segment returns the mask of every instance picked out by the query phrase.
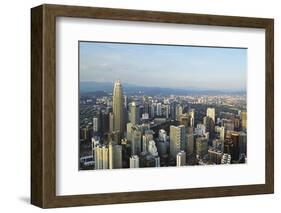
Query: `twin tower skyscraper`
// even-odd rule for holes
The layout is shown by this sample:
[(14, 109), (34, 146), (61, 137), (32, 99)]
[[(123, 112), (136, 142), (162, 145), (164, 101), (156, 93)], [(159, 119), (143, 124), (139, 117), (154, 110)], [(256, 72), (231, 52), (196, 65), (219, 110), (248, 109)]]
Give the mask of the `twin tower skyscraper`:
[(125, 126), (124, 121), (124, 106), (123, 89), (120, 80), (116, 80), (118, 81), (115, 81), (113, 89), (113, 105), (112, 103), (113, 111), (113, 130), (120, 133), (122, 135), (123, 135)]

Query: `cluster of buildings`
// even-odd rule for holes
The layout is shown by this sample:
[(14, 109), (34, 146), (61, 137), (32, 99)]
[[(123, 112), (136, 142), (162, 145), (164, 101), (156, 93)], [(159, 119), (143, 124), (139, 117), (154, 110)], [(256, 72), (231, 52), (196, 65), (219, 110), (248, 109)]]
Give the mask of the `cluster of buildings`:
[[(202, 109), (197, 110), (193, 108), (187, 107), (178, 100), (172, 101), (164, 97), (147, 97), (143, 96), (141, 100), (133, 96), (129, 98), (123, 94), (122, 86), (120, 81), (116, 81), (113, 88), (112, 99), (100, 98), (96, 100), (96, 111), (92, 117), (86, 119), (88, 125), (80, 125), (80, 147), (84, 147), (89, 147), (90, 151), (83, 155), (80, 149), (80, 169), (109, 169), (132, 168), (157, 167), (197, 165), (222, 164), (245, 163), (247, 158), (247, 114), (245, 110), (233, 110), (236, 112), (219, 112), (219, 118), (215, 107), (207, 107), (202, 115)], [(91, 144), (87, 146), (85, 144)]]

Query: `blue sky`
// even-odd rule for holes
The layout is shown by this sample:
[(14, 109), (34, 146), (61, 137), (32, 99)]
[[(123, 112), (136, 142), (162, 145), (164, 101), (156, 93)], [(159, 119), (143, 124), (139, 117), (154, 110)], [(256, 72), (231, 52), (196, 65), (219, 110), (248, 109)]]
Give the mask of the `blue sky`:
[(247, 62), (247, 49), (229, 48), (199, 47), (166, 45), (147, 45), (119, 43), (85, 42), (79, 42), (80, 54), (80, 81), (112, 82), (119, 78), (121, 82), (145, 86), (152, 86), (172, 88), (184, 88), (224, 90), (246, 90)]

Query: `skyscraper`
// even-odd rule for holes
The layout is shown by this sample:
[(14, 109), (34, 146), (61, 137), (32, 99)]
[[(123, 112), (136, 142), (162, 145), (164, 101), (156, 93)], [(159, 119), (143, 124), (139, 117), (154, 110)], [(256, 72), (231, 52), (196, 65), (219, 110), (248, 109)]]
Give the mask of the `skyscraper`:
[(155, 162), (155, 167), (160, 167), (160, 157), (156, 157), (154, 158)]
[(126, 96), (124, 96), (124, 105), (127, 110), (128, 101), (128, 97)]
[(199, 136), (201, 137), (196, 138), (196, 155), (200, 158), (202, 159), (207, 153), (208, 155), (208, 142), (206, 137), (205, 137)]
[(182, 114), (179, 119), (181, 125), (184, 125), (186, 129), (191, 126), (190, 123), (190, 116), (187, 114)]
[(247, 152), (247, 134), (243, 132), (239, 132), (239, 155), (244, 154), (248, 153)]
[(153, 137), (154, 131), (150, 130), (145, 130), (145, 133), (142, 138), (142, 152), (147, 152), (148, 150), (149, 141), (153, 140)]
[(100, 126), (99, 131), (103, 134), (108, 132), (109, 128), (109, 114), (105, 111), (107, 110), (103, 110), (101, 111), (100, 120)]
[(155, 116), (155, 105), (154, 102), (151, 106), (150, 104), (150, 118), (154, 118)]
[(131, 121), (132, 125), (135, 125), (139, 123), (139, 116), (137, 106), (135, 102), (132, 102), (130, 105), (130, 123)]
[(234, 124), (232, 120), (228, 119), (222, 119), (222, 123), (225, 128), (225, 131), (226, 133), (234, 131)]
[(219, 133), (220, 140), (222, 140), (222, 142), (225, 138), (225, 130), (224, 126), (220, 126), (222, 127), (216, 127), (216, 132)]
[(170, 105), (164, 105), (164, 114), (167, 119), (169, 118), (170, 112)]
[(139, 168), (139, 159), (138, 155), (132, 155), (130, 158), (130, 168)]
[(177, 155), (177, 166), (185, 166), (186, 164), (186, 152), (182, 151), (180, 151)]
[(237, 132), (232, 132), (231, 134), (231, 138), (233, 146), (232, 152), (231, 154), (232, 160), (236, 160), (235, 161), (239, 160), (239, 133)]
[(109, 115), (109, 132), (113, 132), (114, 130), (114, 116), (112, 112), (110, 112)]
[(94, 152), (95, 164), (95, 168), (96, 170), (101, 169), (103, 168), (103, 164), (102, 161), (103, 159), (102, 156), (103, 158), (102, 154), (102, 150), (100, 146), (98, 145), (94, 147)]
[(93, 117), (93, 129), (94, 133), (98, 133), (100, 128), (100, 124), (99, 119), (98, 117)]
[(183, 107), (181, 105), (177, 105), (176, 108), (175, 112), (176, 114), (176, 120), (179, 121), (180, 121), (180, 118), (183, 113)]
[(204, 124), (197, 124), (197, 125), (195, 129), (195, 134), (201, 136), (205, 134), (206, 132), (206, 128)]
[(193, 153), (194, 149), (194, 142), (193, 127), (188, 127), (186, 130), (186, 139), (185, 137), (186, 143), (186, 153), (187, 155), (191, 155)]
[(91, 136), (89, 127), (85, 127), (81, 129), (80, 132), (80, 139), (82, 139), (86, 142), (90, 141), (90, 134)]
[(108, 146), (109, 160), (109, 169), (113, 169), (114, 167), (113, 163), (114, 163), (113, 159), (114, 155), (113, 146), (111, 142), (110, 142)]
[(113, 128), (114, 126), (114, 131), (119, 131), (121, 135), (123, 134), (124, 130), (124, 113), (123, 109), (124, 105), (123, 95), (122, 86), (120, 80), (118, 80), (114, 83), (113, 94), (113, 107), (114, 123)]
[(122, 168), (122, 147), (121, 145), (117, 145), (110, 143), (109, 144), (109, 169), (115, 169)]
[(132, 127), (132, 134), (131, 138), (132, 136), (131, 147), (131, 154), (134, 155), (139, 155), (141, 152), (141, 147), (142, 149), (141, 145), (142, 133), (139, 127)]
[(127, 140), (131, 142), (132, 140), (132, 136), (133, 128), (132, 130), (133, 125), (131, 123), (127, 123), (126, 126), (126, 136)]
[(103, 169), (108, 169), (109, 164), (108, 157), (109, 157), (108, 152), (108, 148), (105, 146), (103, 146), (102, 149), (102, 165)]
[(212, 140), (215, 136), (215, 126), (213, 118), (209, 117), (210, 116), (205, 116), (203, 119), (203, 124), (204, 124), (206, 128), (206, 132), (209, 132), (209, 135)]
[(166, 142), (167, 140), (167, 134), (165, 130), (164, 129), (160, 129), (159, 132), (158, 136), (159, 134), (158, 138), (159, 136), (159, 140)]
[(109, 165), (109, 161), (108, 156), (109, 158), (108, 152), (108, 148), (106, 146), (102, 146), (98, 145), (94, 147), (95, 163), (95, 169), (108, 169)]
[(170, 105), (170, 116), (171, 120), (176, 120), (176, 102), (172, 102)]
[(179, 125), (181, 126), (170, 126), (170, 156), (175, 159), (178, 152), (180, 152), (180, 150), (185, 150), (185, 135), (186, 131), (185, 130), (185, 126), (183, 125)]
[(156, 108), (156, 112), (157, 116), (162, 116), (162, 107), (161, 103), (157, 103)]
[(190, 126), (193, 127), (194, 127), (195, 112), (195, 109), (190, 109), (188, 114), (190, 115)]
[(159, 156), (158, 155), (158, 153), (156, 145), (154, 140), (150, 140), (148, 144), (148, 150), (149, 154), (150, 154), (155, 157)]
[(244, 111), (242, 113), (241, 111), (242, 125), (242, 130), (244, 130), (244, 132), (247, 128), (247, 113), (248, 112)]
[(215, 122), (215, 108), (207, 108), (207, 116), (213, 119), (214, 124)]

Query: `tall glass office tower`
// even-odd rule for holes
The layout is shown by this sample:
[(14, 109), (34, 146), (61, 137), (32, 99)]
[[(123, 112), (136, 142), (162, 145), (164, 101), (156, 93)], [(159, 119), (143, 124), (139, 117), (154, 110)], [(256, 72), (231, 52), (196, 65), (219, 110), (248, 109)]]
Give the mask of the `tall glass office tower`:
[(114, 131), (119, 131), (121, 135), (123, 134), (124, 130), (124, 109), (123, 111), (124, 103), (122, 86), (120, 80), (118, 80), (114, 83), (113, 94), (113, 106), (114, 124)]

